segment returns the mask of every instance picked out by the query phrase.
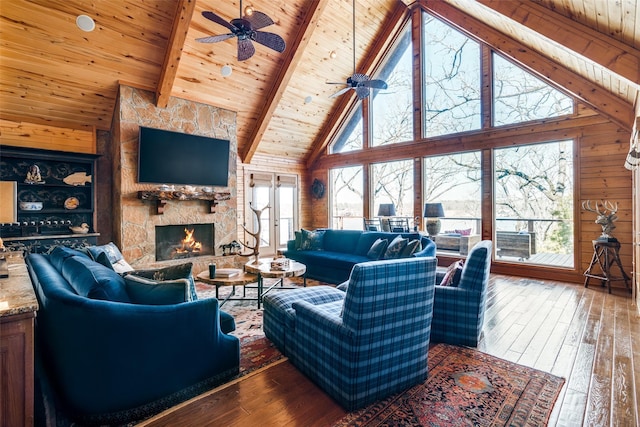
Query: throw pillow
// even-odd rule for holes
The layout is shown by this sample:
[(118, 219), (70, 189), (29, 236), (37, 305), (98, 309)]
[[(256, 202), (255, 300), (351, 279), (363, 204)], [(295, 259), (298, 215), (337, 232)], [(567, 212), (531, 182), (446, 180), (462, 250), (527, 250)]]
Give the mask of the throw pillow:
[(161, 305), (176, 304), (189, 301), (189, 286), (190, 284), (188, 279), (181, 279), (162, 281), (156, 281), (137, 276), (133, 274), (130, 274), (125, 277), (126, 290), (132, 302), (136, 304), (157, 305)]
[(125, 286), (123, 278), (112, 270), (102, 265), (91, 260), (85, 256), (73, 256), (65, 259), (60, 272), (78, 295), (92, 299), (96, 299), (120, 302), (130, 302)]
[(117, 246), (112, 242), (105, 245), (92, 246), (87, 249), (93, 260), (115, 271), (119, 274), (123, 274), (135, 270), (126, 261)]
[(323, 245), (323, 241), (325, 230), (317, 231), (311, 231), (302, 229), (302, 235), (301, 250), (311, 250), (313, 251), (322, 250)]
[(411, 257), (414, 254), (418, 252), (422, 249), (420, 240), (416, 239), (408, 242), (406, 246), (403, 250), (400, 257), (403, 258)]
[(459, 283), (464, 263), (464, 260), (458, 260), (450, 265), (447, 270), (439, 286), (444, 286), (457, 287)]
[(140, 277), (156, 281), (170, 281), (180, 279), (185, 279), (189, 280), (189, 295), (188, 300), (198, 300), (195, 288), (195, 284), (192, 273), (193, 264), (189, 262), (182, 264), (164, 267), (163, 268), (140, 270), (136, 270), (130, 274)]
[(400, 257), (402, 253), (408, 242), (408, 239), (403, 238), (400, 236), (396, 236), (389, 244), (382, 259), (395, 259)]
[(384, 254), (388, 244), (388, 239), (382, 239), (378, 238), (371, 246), (369, 250), (366, 255), (368, 259), (373, 260), (379, 260), (383, 254)]
[(296, 231), (294, 232), (295, 238), (295, 242), (294, 246), (295, 250), (301, 250), (302, 238), (302, 232), (300, 231)]

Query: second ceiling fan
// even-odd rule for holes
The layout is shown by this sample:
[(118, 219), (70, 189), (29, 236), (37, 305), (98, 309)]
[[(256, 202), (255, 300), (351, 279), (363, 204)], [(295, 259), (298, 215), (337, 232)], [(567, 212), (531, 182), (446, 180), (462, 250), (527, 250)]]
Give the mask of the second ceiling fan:
[(356, 30), (355, 9), (355, 0), (353, 0), (353, 13), (352, 17), (353, 25), (353, 74), (347, 78), (346, 83), (330, 82), (326, 84), (343, 85), (347, 86), (330, 96), (330, 98), (339, 96), (347, 92), (352, 89), (354, 89), (359, 99), (361, 100), (369, 96), (371, 89), (387, 89), (387, 84), (384, 80), (376, 79), (372, 79), (368, 76), (364, 74), (356, 72), (356, 39), (355, 34)]

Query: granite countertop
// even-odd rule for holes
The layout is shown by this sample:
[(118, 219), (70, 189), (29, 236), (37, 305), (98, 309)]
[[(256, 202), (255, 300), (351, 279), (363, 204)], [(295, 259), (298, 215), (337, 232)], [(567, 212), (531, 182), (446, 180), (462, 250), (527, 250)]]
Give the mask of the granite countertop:
[(38, 304), (24, 260), (20, 254), (12, 253), (6, 255), (9, 271), (9, 278), (0, 278), (0, 318), (17, 314), (34, 312), (38, 310)]

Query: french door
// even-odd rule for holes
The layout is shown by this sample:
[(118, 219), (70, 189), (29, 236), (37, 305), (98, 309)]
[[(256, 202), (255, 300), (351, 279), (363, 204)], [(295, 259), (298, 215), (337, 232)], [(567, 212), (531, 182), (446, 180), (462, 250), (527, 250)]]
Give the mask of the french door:
[[(246, 192), (248, 201), (250, 205), (245, 208), (245, 220), (246, 228), (253, 233), (258, 229), (257, 217), (252, 208), (260, 212), (260, 257), (274, 256), (278, 250), (286, 248), (287, 241), (294, 239), (294, 230), (298, 229), (298, 219), (297, 198), (298, 191), (297, 176), (263, 172), (247, 172)], [(247, 235), (245, 240), (252, 246), (251, 236)]]

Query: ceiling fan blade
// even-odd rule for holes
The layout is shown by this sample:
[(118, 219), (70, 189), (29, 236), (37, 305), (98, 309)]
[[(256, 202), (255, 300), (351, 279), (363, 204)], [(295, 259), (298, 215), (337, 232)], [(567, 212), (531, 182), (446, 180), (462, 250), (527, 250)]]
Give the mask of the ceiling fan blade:
[(259, 43), (276, 51), (281, 53), (285, 50), (286, 46), (284, 39), (280, 36), (276, 34), (267, 32), (255, 31), (252, 36), (252, 39)]
[(253, 11), (252, 15), (246, 15), (242, 18), (250, 23), (253, 30), (258, 30), (268, 26), (274, 24), (274, 22), (270, 17), (263, 13), (258, 11)]
[(214, 43), (226, 40), (230, 38), (235, 37), (235, 34), (231, 33), (226, 34), (199, 38), (196, 38), (196, 41), (204, 43)]
[(246, 60), (250, 58), (254, 55), (255, 51), (253, 44), (250, 39), (238, 39), (238, 61), (242, 61)]
[(364, 86), (371, 88), (380, 89), (387, 89), (387, 84), (385, 81), (377, 79), (373, 79), (375, 80), (368, 80), (360, 83), (363, 87)]
[(370, 88), (366, 86), (360, 85), (359, 85), (355, 88), (358, 98), (361, 100), (369, 96), (370, 92)]
[(204, 11), (203, 10), (202, 15), (206, 18), (227, 28), (232, 31), (236, 31), (238, 29), (230, 23), (225, 20), (214, 13), (210, 11)]
[(331, 95), (329, 98), (333, 98), (341, 95), (345, 93), (352, 88), (350, 87), (346, 87)]

